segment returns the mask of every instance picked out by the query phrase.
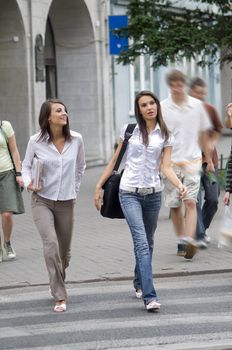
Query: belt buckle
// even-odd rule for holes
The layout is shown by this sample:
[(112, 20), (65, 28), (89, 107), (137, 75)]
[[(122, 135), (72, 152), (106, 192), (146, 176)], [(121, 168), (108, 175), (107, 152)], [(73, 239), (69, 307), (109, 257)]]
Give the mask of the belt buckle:
[(138, 193), (142, 195), (147, 195), (153, 193), (153, 189), (151, 188), (140, 188), (139, 190), (138, 188)]

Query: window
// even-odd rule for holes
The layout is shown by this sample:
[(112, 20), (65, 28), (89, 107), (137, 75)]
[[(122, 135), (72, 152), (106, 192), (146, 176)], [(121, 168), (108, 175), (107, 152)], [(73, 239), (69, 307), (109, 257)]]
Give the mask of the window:
[(137, 57), (134, 63), (130, 65), (130, 113), (129, 111), (130, 116), (134, 116), (134, 100), (135, 96), (139, 91), (144, 90), (153, 90), (153, 68), (151, 68), (152, 60), (152, 58), (148, 55)]

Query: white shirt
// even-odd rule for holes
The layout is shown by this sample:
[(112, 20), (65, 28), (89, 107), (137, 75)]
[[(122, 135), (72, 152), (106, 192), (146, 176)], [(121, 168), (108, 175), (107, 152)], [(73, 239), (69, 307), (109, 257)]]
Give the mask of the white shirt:
[(202, 102), (199, 100), (190, 96), (187, 96), (187, 102), (180, 106), (174, 103), (170, 95), (168, 98), (161, 102), (162, 115), (167, 126), (173, 135), (175, 139), (174, 143), (171, 157), (173, 162), (176, 163), (180, 162), (185, 163), (190, 163), (193, 161), (201, 159), (201, 149), (199, 145), (199, 140), (200, 132), (211, 128), (211, 124), (209, 118), (205, 109)]
[(37, 142), (40, 133), (38, 133), (32, 136), (29, 140), (24, 160), (22, 164), (22, 175), (26, 187), (29, 185), (32, 179), (31, 173), (33, 157), (36, 155), (43, 163), (42, 186), (42, 191), (38, 193), (42, 197), (52, 200), (66, 200), (75, 199), (79, 190), (81, 179), (86, 167), (83, 142), (81, 134), (71, 131), (71, 141), (66, 141), (62, 152), (60, 153), (52, 142), (48, 142), (48, 138), (44, 141)]
[[(123, 174), (121, 179), (120, 186), (125, 186), (143, 188), (155, 187), (157, 192), (162, 190), (163, 188), (160, 181), (160, 165), (162, 152), (164, 147), (171, 147), (174, 141), (172, 136), (165, 142), (164, 136), (162, 136), (160, 127), (158, 123), (155, 128), (149, 135), (149, 143), (147, 147), (143, 144), (142, 135), (137, 124), (130, 139), (129, 140), (126, 153), (125, 166)], [(120, 139), (124, 141), (124, 135), (127, 125), (126, 125), (121, 129)]]

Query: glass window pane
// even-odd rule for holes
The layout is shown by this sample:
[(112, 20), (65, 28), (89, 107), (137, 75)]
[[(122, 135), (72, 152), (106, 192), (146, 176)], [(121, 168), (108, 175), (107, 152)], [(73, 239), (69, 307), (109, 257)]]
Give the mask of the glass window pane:
[(137, 57), (134, 63), (134, 75), (135, 91), (135, 96), (140, 90), (140, 59), (141, 58)]
[(145, 80), (144, 78), (145, 82), (145, 88), (146, 90), (150, 90), (151, 88), (151, 79), (150, 74), (151, 70), (149, 69), (151, 69), (150, 64), (150, 57), (149, 55), (145, 55), (144, 59), (144, 63), (145, 67), (144, 66)]

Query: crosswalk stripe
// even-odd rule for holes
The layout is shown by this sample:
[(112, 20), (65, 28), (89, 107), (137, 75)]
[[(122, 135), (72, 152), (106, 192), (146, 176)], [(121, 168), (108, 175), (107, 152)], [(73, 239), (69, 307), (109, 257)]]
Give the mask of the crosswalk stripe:
[(174, 348), (174, 344), (187, 344), (185, 349), (192, 349), (201, 343), (210, 342), (213, 350), (213, 341), (220, 342), (223, 347), (223, 342), (231, 340), (232, 346), (232, 284), (228, 283), (230, 274), (226, 276), (218, 276), (217, 280), (212, 277), (191, 277), (185, 278), (184, 289), (179, 277), (178, 279), (164, 280), (160, 279), (157, 284), (163, 305), (158, 313), (149, 313), (144, 310), (143, 302), (135, 299), (131, 286), (131, 282), (118, 283), (112, 284), (85, 286), (74, 286), (70, 288), (68, 309), (66, 313), (58, 314), (52, 312), (53, 301), (48, 295), (46, 287), (42, 288), (38, 291), (28, 290), (17, 292), (0, 291), (0, 350), (15, 349), (38, 349), (51, 350), (58, 349), (99, 350), (123, 348), (132, 349), (147, 347), (156, 345), (155, 349), (163, 348), (168, 344)]

